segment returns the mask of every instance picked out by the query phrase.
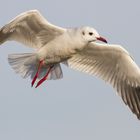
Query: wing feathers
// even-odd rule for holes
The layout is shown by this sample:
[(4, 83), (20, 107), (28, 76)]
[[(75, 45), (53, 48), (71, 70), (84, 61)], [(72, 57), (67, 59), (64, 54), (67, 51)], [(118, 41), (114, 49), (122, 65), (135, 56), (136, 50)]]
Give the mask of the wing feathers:
[(1, 28), (0, 33), (0, 44), (8, 40), (14, 40), (24, 44), (28, 46), (28, 47), (39, 48), (47, 43), (53, 39), (57, 36), (63, 34), (65, 31), (65, 29), (55, 26), (47, 22), (47, 20), (36, 10), (32, 10), (21, 14), (15, 18), (8, 24)]
[(92, 75), (96, 75), (112, 85), (117, 91), (118, 93), (122, 98), (125, 104), (129, 106), (133, 113), (135, 113), (140, 120), (140, 71), (138, 67), (132, 58), (127, 51), (120, 46), (118, 45), (107, 45), (95, 43), (90, 43), (84, 50), (75, 55), (71, 58), (68, 60), (68, 64), (70, 67), (83, 72), (88, 73)]

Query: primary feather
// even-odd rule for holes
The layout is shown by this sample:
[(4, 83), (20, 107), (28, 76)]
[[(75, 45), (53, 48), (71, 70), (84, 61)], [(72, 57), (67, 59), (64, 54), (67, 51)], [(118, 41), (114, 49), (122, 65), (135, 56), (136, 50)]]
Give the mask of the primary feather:
[(68, 60), (68, 65), (72, 68), (92, 75), (96, 75), (112, 85), (117, 91), (118, 93), (122, 98), (126, 105), (128, 105), (132, 111), (132, 112), (136, 114), (139, 119), (140, 119), (140, 70), (128, 52), (119, 45), (109, 45), (94, 43), (90, 43), (86, 48), (77, 54), (72, 57), (72, 58)]

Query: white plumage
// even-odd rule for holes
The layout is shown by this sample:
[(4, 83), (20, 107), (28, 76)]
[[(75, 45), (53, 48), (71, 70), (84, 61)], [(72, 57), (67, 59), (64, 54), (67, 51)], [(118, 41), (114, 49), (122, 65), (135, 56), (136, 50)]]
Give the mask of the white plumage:
[(100, 36), (96, 30), (89, 27), (85, 27), (66, 29), (52, 25), (36, 10), (32, 10), (21, 14), (14, 19), (8, 24), (1, 28), (0, 33), (0, 45), (6, 41), (10, 40), (14, 40), (24, 44), (29, 47), (37, 49), (34, 53), (14, 54), (8, 56), (9, 63), (15, 71), (25, 78), (30, 76), (33, 80), (31, 85), (33, 86), (37, 78), (39, 80), (37, 87), (43, 82), (47, 79), (59, 79), (63, 77), (63, 74), (61, 69), (60, 62), (74, 69), (87, 73), (91, 75), (96, 75), (107, 82), (111, 84), (122, 98), (125, 103), (140, 120), (140, 69), (126, 50), (119, 45), (112, 45), (96, 43), (97, 39), (101, 41), (106, 42), (106, 40)]

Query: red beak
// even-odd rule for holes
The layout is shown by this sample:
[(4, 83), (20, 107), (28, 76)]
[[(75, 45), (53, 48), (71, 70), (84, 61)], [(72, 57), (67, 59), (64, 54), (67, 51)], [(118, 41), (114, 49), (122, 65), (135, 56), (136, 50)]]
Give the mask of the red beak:
[(106, 39), (102, 37), (98, 37), (97, 40), (107, 43), (107, 40)]

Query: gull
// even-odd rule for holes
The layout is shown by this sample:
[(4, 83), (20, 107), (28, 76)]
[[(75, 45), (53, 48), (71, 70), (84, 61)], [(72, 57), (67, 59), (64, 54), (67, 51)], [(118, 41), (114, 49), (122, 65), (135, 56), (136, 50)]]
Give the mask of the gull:
[[(8, 61), (12, 68), (24, 78), (31, 77), (32, 81), (31, 86), (35, 86), (34, 85), (37, 81), (36, 88), (42, 84), (46, 80), (51, 80), (62, 79), (63, 75), (60, 63), (63, 64), (73, 69), (95, 76), (97, 76), (105, 81), (105, 82), (110, 84), (117, 92), (124, 102), (140, 120), (140, 70), (139, 68), (130, 55), (122, 46), (118, 45), (107, 44), (107, 40), (102, 37), (99, 34), (94, 28), (85, 26), (77, 28), (69, 28), (67, 29), (56, 26), (50, 23), (41, 15), (39, 11), (35, 10), (31, 10), (21, 14), (16, 17), (11, 21), (0, 29), (0, 44), (11, 40), (19, 42), (27, 46), (35, 49), (36, 50), (32, 53), (12, 54), (8, 55)], [(98, 40), (104, 42), (102, 44), (97, 42)]]

